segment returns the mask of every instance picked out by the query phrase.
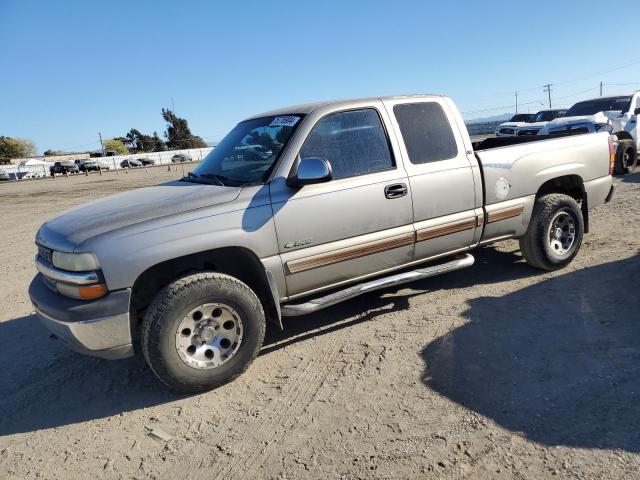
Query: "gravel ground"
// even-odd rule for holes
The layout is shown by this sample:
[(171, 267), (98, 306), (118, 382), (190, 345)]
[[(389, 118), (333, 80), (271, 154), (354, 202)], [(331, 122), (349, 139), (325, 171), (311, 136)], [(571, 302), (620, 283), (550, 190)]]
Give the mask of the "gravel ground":
[[(637, 294), (640, 283), (640, 173), (623, 177), (615, 201), (592, 211), (592, 228), (577, 259), (564, 271), (543, 274), (524, 265), (514, 240), (476, 251), (476, 263), (471, 269), (364, 296), (307, 317), (285, 320), (285, 332), (269, 331), (263, 352), (244, 376), (221, 389), (197, 396), (177, 396), (164, 391), (139, 358), (110, 362), (74, 354), (48, 335), (34, 317), (25, 291), (33, 274), (34, 236), (38, 225), (61, 210), (101, 196), (174, 178), (182, 172), (155, 170), (0, 185), (3, 249), (0, 273), (0, 479), (168, 478), (203, 479), (232, 478), (640, 478), (640, 302)], [(153, 428), (172, 436), (164, 441), (148, 433)]]

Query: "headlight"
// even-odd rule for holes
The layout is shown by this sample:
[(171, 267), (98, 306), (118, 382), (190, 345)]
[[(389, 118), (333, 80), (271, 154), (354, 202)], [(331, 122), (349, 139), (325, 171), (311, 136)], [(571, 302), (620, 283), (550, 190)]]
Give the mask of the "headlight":
[(52, 265), (63, 270), (78, 272), (82, 272), (98, 270), (100, 267), (97, 257), (91, 253), (64, 253), (66, 252), (53, 251), (52, 256)]

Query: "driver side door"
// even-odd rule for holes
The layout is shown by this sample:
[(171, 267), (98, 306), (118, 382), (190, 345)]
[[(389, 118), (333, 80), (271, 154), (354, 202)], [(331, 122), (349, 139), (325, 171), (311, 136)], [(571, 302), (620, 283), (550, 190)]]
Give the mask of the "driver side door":
[(315, 123), (297, 153), (301, 158), (318, 157), (326, 159), (332, 167), (333, 179), (325, 183), (290, 188), (283, 177), (275, 179), (271, 186), (272, 205), (280, 252), (284, 270), (288, 297), (298, 296), (352, 281), (390, 269), (411, 261), (413, 256), (414, 231), (412, 225), (413, 217), (409, 181), (385, 128), (383, 104), (374, 102), (365, 106), (326, 114)]

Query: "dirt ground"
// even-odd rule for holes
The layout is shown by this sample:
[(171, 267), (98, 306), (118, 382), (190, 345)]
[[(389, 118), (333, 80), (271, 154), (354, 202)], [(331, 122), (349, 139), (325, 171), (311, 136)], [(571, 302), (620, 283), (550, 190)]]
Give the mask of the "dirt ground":
[[(640, 173), (619, 179), (619, 192), (614, 202), (592, 211), (591, 230), (577, 259), (564, 271), (542, 274), (523, 263), (515, 240), (476, 251), (476, 264), (470, 269), (363, 296), (311, 316), (285, 320), (285, 332), (270, 331), (261, 355), (243, 377), (221, 389), (197, 396), (176, 396), (165, 391), (139, 358), (111, 362), (77, 355), (49, 336), (34, 316), (25, 291), (33, 275), (34, 235), (41, 222), (67, 208), (101, 196), (178, 177), (182, 172), (155, 170), (0, 185), (2, 257), (0, 279), (0, 479), (158, 478), (163, 479), (273, 478), (277, 479), (500, 478), (640, 478)], [(159, 429), (172, 436), (167, 442), (150, 436), (149, 429)]]

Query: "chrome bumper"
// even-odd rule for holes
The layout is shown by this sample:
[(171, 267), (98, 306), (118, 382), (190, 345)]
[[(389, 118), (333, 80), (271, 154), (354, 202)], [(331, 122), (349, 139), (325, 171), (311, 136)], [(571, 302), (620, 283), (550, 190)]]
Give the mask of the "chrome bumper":
[(115, 292), (95, 301), (88, 301), (76, 300), (64, 297), (49, 290), (44, 284), (39, 274), (33, 280), (29, 289), (29, 294), (35, 310), (39, 318), (46, 328), (62, 340), (72, 349), (80, 353), (110, 359), (126, 358), (133, 355), (132, 338), (129, 310), (130, 291)]

